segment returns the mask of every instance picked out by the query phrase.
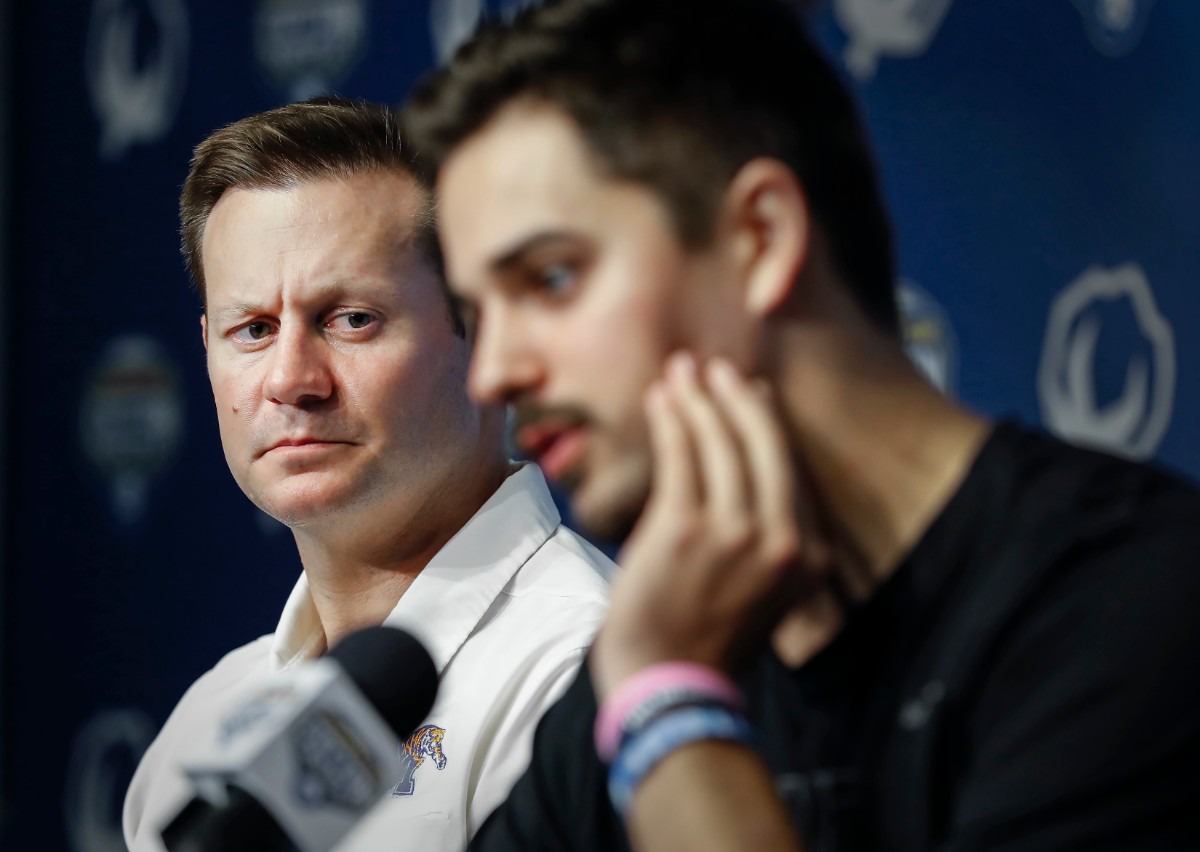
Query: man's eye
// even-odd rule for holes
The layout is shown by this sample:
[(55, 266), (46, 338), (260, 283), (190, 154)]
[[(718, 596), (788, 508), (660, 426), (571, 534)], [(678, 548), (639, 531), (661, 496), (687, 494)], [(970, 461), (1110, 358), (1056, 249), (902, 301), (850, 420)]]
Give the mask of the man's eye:
[(340, 324), (345, 328), (356, 330), (365, 328), (376, 321), (376, 317), (370, 313), (362, 312), (349, 312), (338, 316), (333, 319), (333, 324)]
[(545, 266), (539, 269), (537, 275), (541, 289), (552, 295), (559, 295), (565, 293), (574, 284), (576, 273), (574, 267), (567, 264), (560, 263)]
[(270, 323), (263, 321), (255, 321), (244, 326), (236, 332), (234, 336), (242, 340), (251, 342), (263, 340), (271, 334), (273, 329)]

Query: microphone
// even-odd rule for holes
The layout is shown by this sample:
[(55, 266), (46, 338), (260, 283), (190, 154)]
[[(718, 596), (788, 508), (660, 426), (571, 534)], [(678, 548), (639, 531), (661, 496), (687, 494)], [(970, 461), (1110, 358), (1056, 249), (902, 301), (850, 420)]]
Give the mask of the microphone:
[(169, 852), (297, 852), (328, 852), (394, 784), (402, 772), (401, 744), (428, 714), (437, 691), (438, 674), (429, 654), (411, 634), (391, 627), (370, 627), (350, 634), (326, 656), (273, 679), (221, 721), (202, 758), (190, 759), (183, 768), (196, 794), (161, 832)]

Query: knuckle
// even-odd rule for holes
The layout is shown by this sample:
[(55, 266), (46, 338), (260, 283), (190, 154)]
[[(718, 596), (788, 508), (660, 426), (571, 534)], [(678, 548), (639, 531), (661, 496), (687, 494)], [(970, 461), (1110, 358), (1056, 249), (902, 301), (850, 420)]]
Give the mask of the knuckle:
[(705, 534), (705, 526), (700, 519), (689, 513), (685, 515), (676, 515), (668, 523), (668, 534), (677, 544), (680, 549), (688, 550), (696, 546), (703, 538)]
[(739, 554), (752, 550), (757, 543), (758, 532), (754, 525), (745, 517), (727, 518), (727, 519), (717, 527), (717, 536), (719, 544), (722, 550), (729, 553)]
[(802, 547), (799, 535), (793, 530), (775, 532), (763, 542), (761, 550), (762, 559), (772, 568), (782, 569), (798, 561), (801, 557)]

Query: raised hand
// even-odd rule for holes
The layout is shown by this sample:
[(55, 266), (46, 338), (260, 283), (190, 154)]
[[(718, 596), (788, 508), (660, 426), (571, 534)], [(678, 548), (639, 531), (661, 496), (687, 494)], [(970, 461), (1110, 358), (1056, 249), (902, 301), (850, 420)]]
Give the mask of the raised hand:
[(730, 363), (720, 359), (707, 362), (702, 372), (691, 355), (679, 354), (671, 358), (663, 379), (647, 391), (646, 406), (655, 460), (653, 488), (645, 511), (618, 559), (622, 567), (614, 584), (609, 615), (591, 653), (590, 666), (600, 696), (636, 670), (663, 660), (688, 660), (729, 672), (746, 653), (759, 648), (784, 613), (824, 590), (831, 560), (800, 491), (795, 464), (764, 384), (744, 379)]

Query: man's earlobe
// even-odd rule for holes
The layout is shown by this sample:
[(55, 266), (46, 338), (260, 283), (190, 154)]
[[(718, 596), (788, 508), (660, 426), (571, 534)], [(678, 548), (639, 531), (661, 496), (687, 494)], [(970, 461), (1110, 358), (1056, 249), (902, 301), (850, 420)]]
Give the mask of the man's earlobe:
[(733, 216), (744, 273), (744, 296), (746, 309), (754, 315), (764, 316), (777, 309), (791, 293), (806, 259), (811, 233), (811, 225), (807, 201), (796, 174), (781, 161), (771, 158), (756, 158), (742, 167), (731, 183), (726, 197), (728, 210)]

